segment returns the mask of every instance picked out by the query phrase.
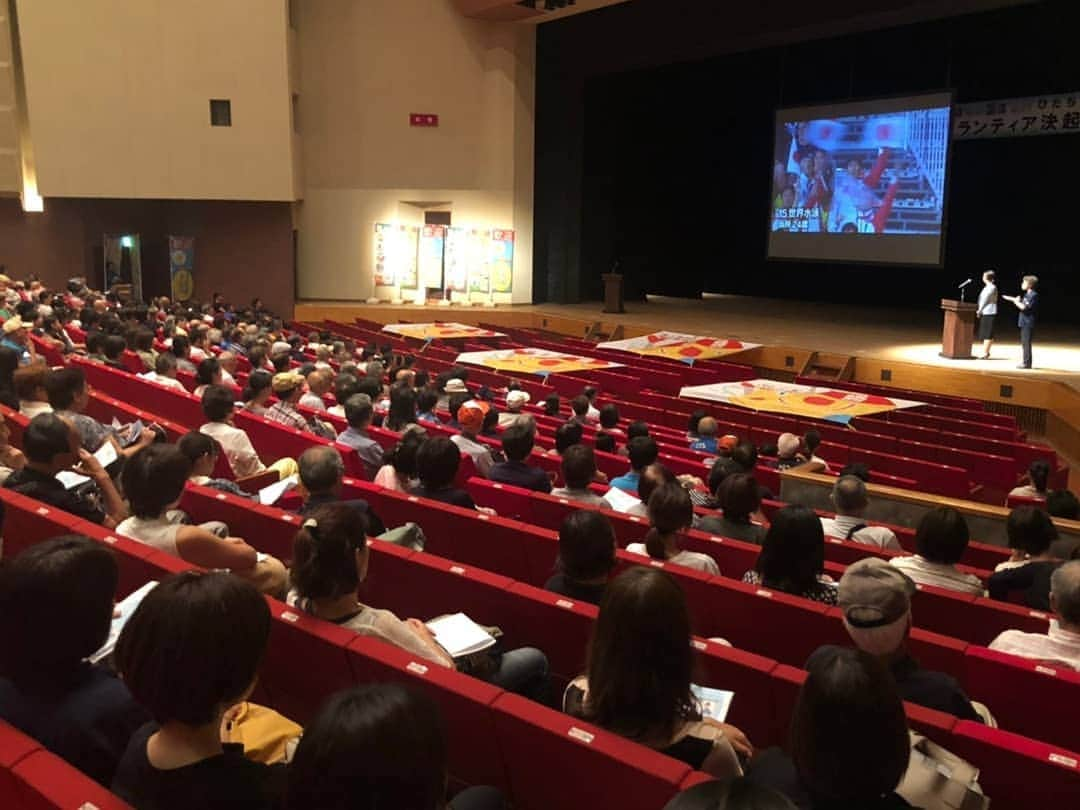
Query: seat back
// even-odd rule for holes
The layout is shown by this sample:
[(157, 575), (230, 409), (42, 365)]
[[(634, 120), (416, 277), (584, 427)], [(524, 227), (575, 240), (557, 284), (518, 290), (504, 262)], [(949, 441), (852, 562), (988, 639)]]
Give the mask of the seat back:
[[(512, 694), (504, 693), (494, 703), (496, 735), (505, 760), (513, 805), (522, 810), (593, 810), (598, 807), (661, 808), (667, 803), (691, 771), (687, 765), (595, 727)], [(588, 774), (587, 778), (562, 778), (571, 774)]]

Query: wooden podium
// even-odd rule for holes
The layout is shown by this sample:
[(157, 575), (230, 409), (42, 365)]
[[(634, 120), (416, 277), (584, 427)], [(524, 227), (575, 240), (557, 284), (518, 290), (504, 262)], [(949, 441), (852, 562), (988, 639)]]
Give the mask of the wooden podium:
[(625, 312), (623, 304), (623, 275), (616, 273), (607, 273), (602, 275), (605, 287), (605, 295), (603, 313), (621, 313)]
[(977, 308), (975, 304), (951, 299), (943, 299), (940, 304), (944, 314), (944, 321), (941, 356), (953, 359), (971, 359)]

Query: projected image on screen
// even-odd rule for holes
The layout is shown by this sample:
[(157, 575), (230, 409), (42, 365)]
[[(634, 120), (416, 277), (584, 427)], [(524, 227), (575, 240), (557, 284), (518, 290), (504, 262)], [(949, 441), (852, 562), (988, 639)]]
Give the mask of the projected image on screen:
[(778, 111), (771, 188), (769, 253), (774, 257), (937, 264), (940, 260), (949, 138), (950, 100), (948, 94)]

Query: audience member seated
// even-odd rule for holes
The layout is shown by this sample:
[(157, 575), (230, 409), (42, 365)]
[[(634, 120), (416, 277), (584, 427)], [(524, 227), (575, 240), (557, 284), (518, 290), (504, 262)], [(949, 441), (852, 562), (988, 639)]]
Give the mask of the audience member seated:
[(589, 385), (583, 388), (582, 394), (588, 402), (588, 408), (586, 416), (587, 421), (592, 424), (598, 423), (600, 414), (596, 406), (599, 391), (595, 386)]
[(722, 512), (720, 516), (711, 515), (704, 518), (695, 527), (699, 530), (724, 537), (762, 545), (766, 532), (765, 527), (753, 523), (751, 519), (760, 509), (761, 501), (758, 485), (753, 476), (743, 473), (738, 473), (724, 478), (717, 491), (717, 499)]
[(372, 480), (383, 464), (383, 451), (381, 446), (367, 434), (367, 430), (370, 426), (374, 412), (372, 401), (366, 394), (355, 394), (345, 401), (345, 415), (349, 427), (337, 436), (337, 442), (356, 450), (363, 463), (366, 477)]
[(777, 443), (777, 457), (773, 466), (781, 471), (797, 467), (804, 471), (811, 472), (821, 472), (824, 468), (824, 462), (811, 462), (799, 452), (801, 445), (800, 438), (791, 433), (784, 433), (779, 436)]
[[(1075, 494), (1068, 490), (1057, 490), (1048, 492), (1046, 502), (1046, 510), (1050, 517), (1068, 520), (1080, 520), (1080, 501)], [(1051, 545), (1050, 555), (1061, 560), (1074, 559), (1080, 559), (1077, 552), (1080, 547), (1080, 537), (1062, 536)]]
[(408, 385), (396, 384), (390, 388), (389, 396), (390, 404), (383, 426), (385, 429), (399, 433), (417, 422), (416, 392)]
[(438, 403), (438, 408), (449, 408), (452, 414), (456, 417), (456, 413), (454, 409), (449, 407), (450, 403), (450, 398), (455, 395), (466, 395), (471, 398), (471, 394), (463, 378), (451, 376), (445, 380), (442, 391), (444, 392)]
[(19, 401), (14, 388), (14, 372), (19, 366), (17, 354), (8, 347), (0, 344), (0, 403), (16, 411), (19, 409)]
[(134, 697), (155, 719), (134, 734), (117, 769), (112, 791), (134, 807), (176, 810), (199, 807), (205, 810), (273, 810), (284, 794), (286, 771), (283, 765), (265, 765), (245, 758), (242, 745), (221, 743), (221, 729), (226, 712), (252, 695), (271, 632), (271, 613), (265, 600), (250, 584), (224, 573), (185, 572), (165, 579), (147, 595), (121, 633), (115, 656), (117, 668)]
[(106, 337), (103, 348), (105, 365), (120, 370), (126, 370), (123, 361), (123, 354), (127, 347), (126, 341), (120, 335), (110, 335)]
[(21, 450), (10, 444), (10, 429), (5, 419), (0, 418), (0, 486), (14, 472), (23, 468), (26, 462), (25, 456)]
[(616, 540), (614, 530), (609, 520), (599, 512), (588, 510), (580, 510), (570, 514), (563, 520), (559, 533), (559, 552), (558, 571), (545, 583), (545, 589), (578, 601), (599, 605), (616, 562)]
[(831, 500), (836, 511), (835, 518), (821, 518), (824, 533), (828, 536), (887, 550), (901, 550), (900, 544), (893, 531), (885, 527), (867, 525), (864, 518), (870, 503), (865, 482), (854, 476), (844, 476), (837, 479), (831, 494)]
[(336, 434), (332, 428), (313, 416), (309, 419), (297, 410), (297, 405), (305, 390), (305, 381), (303, 376), (293, 371), (286, 371), (275, 374), (272, 380), (272, 390), (278, 401), (267, 409), (263, 417), (269, 421), (278, 423), (302, 432), (309, 433), (325, 438), (334, 439)]
[(357, 376), (349, 373), (340, 372), (334, 381), (334, 391), (336, 404), (328, 408), (327, 412), (332, 415), (344, 418), (345, 414), (344, 403), (352, 396), (360, 392), (359, 387), (359, 380)]
[(700, 783), (680, 793), (664, 806), (663, 810), (796, 810), (795, 806), (783, 795), (769, 788), (757, 784), (744, 776), (722, 781), (716, 780)]
[(436, 436), (430, 438), (421, 445), (417, 453), (416, 465), (419, 484), (413, 491), (415, 495), (455, 506), (494, 514), (493, 510), (476, 506), (471, 497), (467, 492), (454, 486), (454, 482), (460, 463), (461, 453), (456, 444), (445, 436)]
[(691, 690), (693, 665), (690, 618), (684, 595), (671, 575), (644, 565), (628, 569), (611, 581), (602, 600), (589, 651), (587, 672), (567, 686), (563, 699), (564, 711), (690, 765), (694, 769), (724, 780), (742, 773), (739, 759), (753, 754), (751, 743), (739, 729), (702, 716)]
[[(74, 426), (54, 413), (39, 414), (32, 419), (23, 434), (23, 449), (26, 459), (25, 467), (11, 473), (4, 482), (5, 487), (91, 522), (111, 528), (126, 517), (126, 508), (110, 476), (93, 455), (81, 447), (80, 438)], [(73, 469), (91, 480), (69, 489), (56, 478), (56, 474)]]
[[(369, 607), (359, 601), (358, 590), (367, 573), (370, 559), (367, 536), (369, 528), (362, 513), (339, 504), (331, 504), (312, 511), (295, 538), (289, 604), (314, 615), (347, 627), (362, 635), (377, 637), (430, 661), (453, 669), (457, 663), (438, 643), (423, 621), (414, 618), (403, 622), (390, 612)], [(494, 671), (483, 676), (485, 680), (503, 688), (541, 700), (547, 691), (547, 661), (542, 652), (533, 648), (520, 648), (502, 653), (494, 662)]]
[[(758, 461), (758, 452), (753, 443), (744, 440), (739, 442), (732, 451), (730, 458), (738, 467), (738, 471), (749, 474), (754, 474)], [(775, 496), (770, 490), (759, 483), (759, 490), (762, 500), (773, 500)]]
[(557, 497), (601, 508), (611, 508), (607, 501), (589, 489), (589, 485), (595, 481), (597, 472), (594, 452), (592, 448), (581, 444), (575, 444), (566, 448), (562, 453), (561, 469), (564, 486), (552, 490), (551, 494)]
[(617, 453), (617, 444), (614, 436), (607, 433), (598, 432), (595, 436), (594, 441), (594, 447), (597, 452), (603, 452), (613, 454)]
[(305, 516), (323, 505), (341, 503), (363, 514), (368, 525), (375, 537), (385, 532), (385, 526), (366, 501), (358, 498), (341, 500), (345, 467), (340, 452), (334, 448), (321, 445), (316, 445), (305, 450), (298, 461), (300, 484), (304, 500), (299, 512)]
[(180, 335), (176, 335), (171, 339), (170, 350), (171, 354), (176, 358), (177, 369), (191, 373), (195, 373), (196, 368), (190, 357), (191, 353), (190, 342), (186, 336)]
[(250, 373), (247, 383), (242, 392), (241, 397), (243, 409), (254, 414), (262, 416), (266, 414), (272, 395), (272, 376), (268, 371), (256, 369)]
[(579, 395), (571, 399), (570, 403), (572, 414), (568, 421), (584, 426), (590, 422), (588, 416), (590, 409), (590, 404), (588, 398), (583, 395)]
[(605, 433), (614, 436), (625, 436), (624, 431), (618, 427), (620, 420), (620, 415), (617, 406), (611, 403), (607, 403), (600, 408), (598, 420), (599, 424), (599, 429)]
[(399, 441), (388, 451), (384, 453), (384, 464), (379, 470), (374, 479), (374, 483), (384, 488), (403, 493), (410, 491), (418, 485), (416, 459), (419, 448), (427, 438), (427, 431), (418, 424), (411, 426), (404, 431)]
[(743, 581), (834, 606), (837, 600), (836, 584), (824, 574), (824, 533), (819, 519), (810, 508), (800, 505), (789, 505), (779, 510), (773, 517), (754, 569), (743, 575)]
[(505, 804), (499, 792), (493, 788), (473, 787), (458, 793), (448, 805), (446, 801), (447, 780), (447, 746), (438, 707), (424, 693), (396, 684), (377, 684), (358, 687), (329, 697), (307, 728), (289, 768), (286, 806), (287, 810), (378, 810), (382, 808), (408, 808), (412, 810), (504, 810)]
[(509, 425), (501, 435), (502, 448), (507, 460), (493, 465), (488, 476), (493, 481), (541, 492), (551, 492), (552, 488), (551, 479), (546, 471), (538, 467), (527, 464), (526, 460), (530, 455), (535, 445), (535, 426), (527, 421), (518, 421)]
[(106, 667), (92, 665), (87, 660), (104, 644), (109, 633), (118, 578), (117, 564), (109, 549), (84, 537), (71, 535), (42, 542), (28, 548), (0, 568), (0, 718), (31, 737), (105, 787), (111, 784), (114, 772), (132, 734), (151, 718), (135, 703), (124, 684)]
[(320, 412), (328, 411), (322, 396), (329, 393), (333, 385), (334, 374), (329, 367), (325, 368), (317, 368), (306, 376), (307, 390), (302, 396), (298, 405)]
[[(647, 504), (653, 493), (662, 485), (679, 483), (677, 478), (665, 465), (658, 463), (652, 463), (642, 471), (636, 493), (639, 502), (622, 511), (626, 514), (647, 518), (648, 514)], [(695, 522), (698, 517), (694, 515)]]
[(991, 649), (1055, 665), (1062, 665), (1080, 671), (1080, 560), (1074, 560), (1057, 567), (1051, 577), (1050, 607), (1058, 618), (1051, 621), (1047, 634), (1029, 633), (1018, 630), (1007, 630), (1002, 633), (989, 645)]
[(659, 453), (657, 444), (652, 438), (647, 436), (631, 438), (627, 446), (631, 470), (628, 472), (609, 481), (611, 486), (636, 494), (642, 470), (649, 465), (655, 463)]
[(417, 422), (438, 425), (442, 424), (435, 412), (438, 401), (438, 394), (431, 390), (425, 388), (418, 393), (417, 400)]
[(716, 575), (720, 573), (715, 560), (707, 555), (695, 552), (680, 550), (678, 546), (678, 534), (691, 527), (693, 519), (693, 507), (688, 492), (676, 482), (660, 485), (652, 494), (648, 502), (648, 515), (651, 526), (643, 543), (633, 543), (626, 548), (629, 552), (644, 555), (654, 559)]
[(222, 377), (222, 384), (231, 387), (236, 386), (235, 375), (237, 371), (238, 365), (237, 357), (236, 353), (229, 351), (223, 351), (217, 357)]
[(1062, 562), (1051, 555), (1051, 546), (1058, 537), (1057, 530), (1050, 518), (1042, 509), (1028, 506), (1013, 509), (1007, 518), (1006, 527), (1009, 547), (1014, 550), (1010, 560), (997, 565), (987, 584), (989, 595), (993, 599), (1008, 600), (1012, 594), (1018, 593), (1024, 604), (1037, 610), (1050, 611), (1049, 599), (1051, 574)]
[(212, 477), (222, 448), (216, 440), (205, 434), (198, 431), (191, 431), (183, 436), (177, 443), (177, 447), (190, 463), (191, 469), (188, 480), (195, 485), (208, 487), (247, 499), (258, 500), (258, 494), (249, 494), (232, 480)]
[(877, 659), (862, 651), (829, 646), (817, 650), (806, 663), (808, 674), (800, 692), (791, 724), (789, 755), (775, 748), (765, 752), (750, 766), (749, 779), (784, 793), (802, 810), (898, 810), (912, 806), (896, 792), (908, 767), (910, 755), (909, 732), (902, 702), (891, 674)]
[(140, 378), (186, 394), (187, 390), (177, 378), (178, 367), (176, 358), (173, 354), (166, 352), (161, 352), (154, 361), (154, 370), (136, 375)]
[(697, 451), (712, 454), (716, 454), (718, 449), (718, 443), (717, 436), (719, 427), (716, 419), (710, 416), (704, 416), (698, 420), (697, 427), (697, 436), (689, 445), (689, 449)]
[(35, 347), (29, 336), (29, 328), (18, 315), (16, 315), (4, 321), (2, 328), (3, 338), (0, 344), (14, 351), (19, 359), (19, 365), (24, 366), (39, 362)]
[(188, 459), (175, 445), (157, 444), (140, 450), (124, 464), (121, 480), (133, 514), (115, 527), (118, 534), (137, 540), (194, 565), (211, 570), (226, 570), (252, 584), (265, 594), (280, 595), (285, 591), (286, 571), (282, 563), (271, 556), (258, 552), (240, 538), (220, 536), (210, 529), (216, 529), (223, 524), (186, 525), (176, 522), (169, 511), (177, 509), (192, 467)]
[(19, 412), (28, 418), (32, 418), (40, 413), (50, 413), (53, 409), (49, 402), (45, 386), (46, 376), (51, 373), (45, 365), (40, 364), (19, 367), (13, 374), (14, 389), (19, 402)]
[(196, 370), (195, 380), (197, 384), (193, 392), (194, 396), (201, 398), (207, 387), (211, 385), (224, 385), (224, 378), (220, 363), (216, 358), (208, 357), (200, 362)]
[(889, 562), (918, 584), (926, 585), (982, 596), (986, 588), (978, 577), (958, 571), (956, 565), (962, 558), (969, 542), (969, 530), (965, 519), (959, 512), (951, 507), (938, 507), (926, 513), (919, 522), (914, 539), (917, 554), (910, 556), (894, 557)]
[(524, 407), (530, 400), (530, 396), (528, 392), (521, 390), (512, 390), (507, 392), (506, 397), (506, 410), (499, 414), (499, 426), (504, 427), (508, 426), (514, 422), (523, 412)]
[[(232, 424), (235, 411), (233, 393), (223, 386), (214, 385), (207, 388), (202, 397), (202, 408), (204, 415), (209, 421), (199, 428), (200, 432), (216, 440), (225, 452), (226, 458), (235, 477), (241, 479), (262, 473), (268, 468), (261, 460), (245, 431)], [(279, 478), (285, 478), (298, 472), (294, 459), (282, 458), (268, 467), (278, 472)]]
[(561, 404), (558, 394), (550, 394), (545, 399), (543, 406), (544, 415), (551, 417), (558, 417), (560, 414)]
[(568, 421), (558, 427), (555, 433), (554, 447), (548, 451), (548, 455), (562, 456), (568, 448), (580, 444), (583, 438), (583, 430), (581, 425), (575, 422)]
[(972, 721), (983, 722), (956, 680), (948, 674), (922, 669), (906, 648), (912, 624), (911, 599), (916, 592), (915, 583), (885, 560), (867, 557), (848, 566), (838, 585), (838, 605), (843, 613), (844, 626), (856, 647), (879, 659), (891, 672), (895, 680), (901, 699)]
[(811, 429), (804, 434), (803, 441), (805, 452), (805, 456), (813, 465), (820, 465), (821, 472), (828, 474), (830, 469), (826, 461), (815, 454), (821, 443), (821, 438), (820, 433), (816, 430)]
[(1047, 489), (1050, 472), (1050, 466), (1045, 460), (1037, 459), (1029, 464), (1028, 477), (1028, 484), (1017, 487), (1010, 491), (1009, 497), (1018, 497), (1043, 500), (1047, 497)]
[(103, 351), (105, 339), (106, 336), (101, 332), (97, 330), (88, 330), (85, 345), (88, 359), (95, 362), (104, 363), (105, 358)]
[(470, 456), (480, 477), (489, 477), (494, 461), (490, 448), (476, 440), (483, 427), (484, 420), (490, 409), (489, 404), (481, 400), (469, 399), (461, 405), (457, 411), (457, 419), (461, 433), (450, 438), (462, 454)]
[(155, 441), (157, 433), (151, 426), (144, 429), (135, 442), (123, 447), (112, 428), (83, 413), (89, 404), (89, 390), (83, 370), (73, 366), (51, 370), (44, 380), (50, 404), (56, 414), (74, 425), (80, 436), (82, 448), (94, 453), (107, 441), (111, 441), (119, 455), (128, 456)]

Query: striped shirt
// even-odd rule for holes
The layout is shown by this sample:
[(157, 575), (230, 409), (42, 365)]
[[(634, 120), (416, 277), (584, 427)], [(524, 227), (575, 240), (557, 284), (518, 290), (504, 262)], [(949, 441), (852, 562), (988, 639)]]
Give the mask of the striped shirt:
[(1030, 659), (1060, 664), (1080, 671), (1080, 634), (1062, 629), (1056, 620), (1052, 620), (1047, 634), (1028, 633), (1017, 630), (1009, 630), (998, 635), (990, 645), (990, 649), (997, 651)]
[(269, 421), (282, 424), (303, 432), (312, 432), (307, 419), (301, 414), (289, 403), (284, 400), (280, 400), (265, 411), (264, 418)]
[(976, 576), (960, 572), (952, 565), (931, 562), (917, 555), (892, 558), (889, 563), (899, 569), (916, 583), (979, 596), (984, 595), (985, 586)]

